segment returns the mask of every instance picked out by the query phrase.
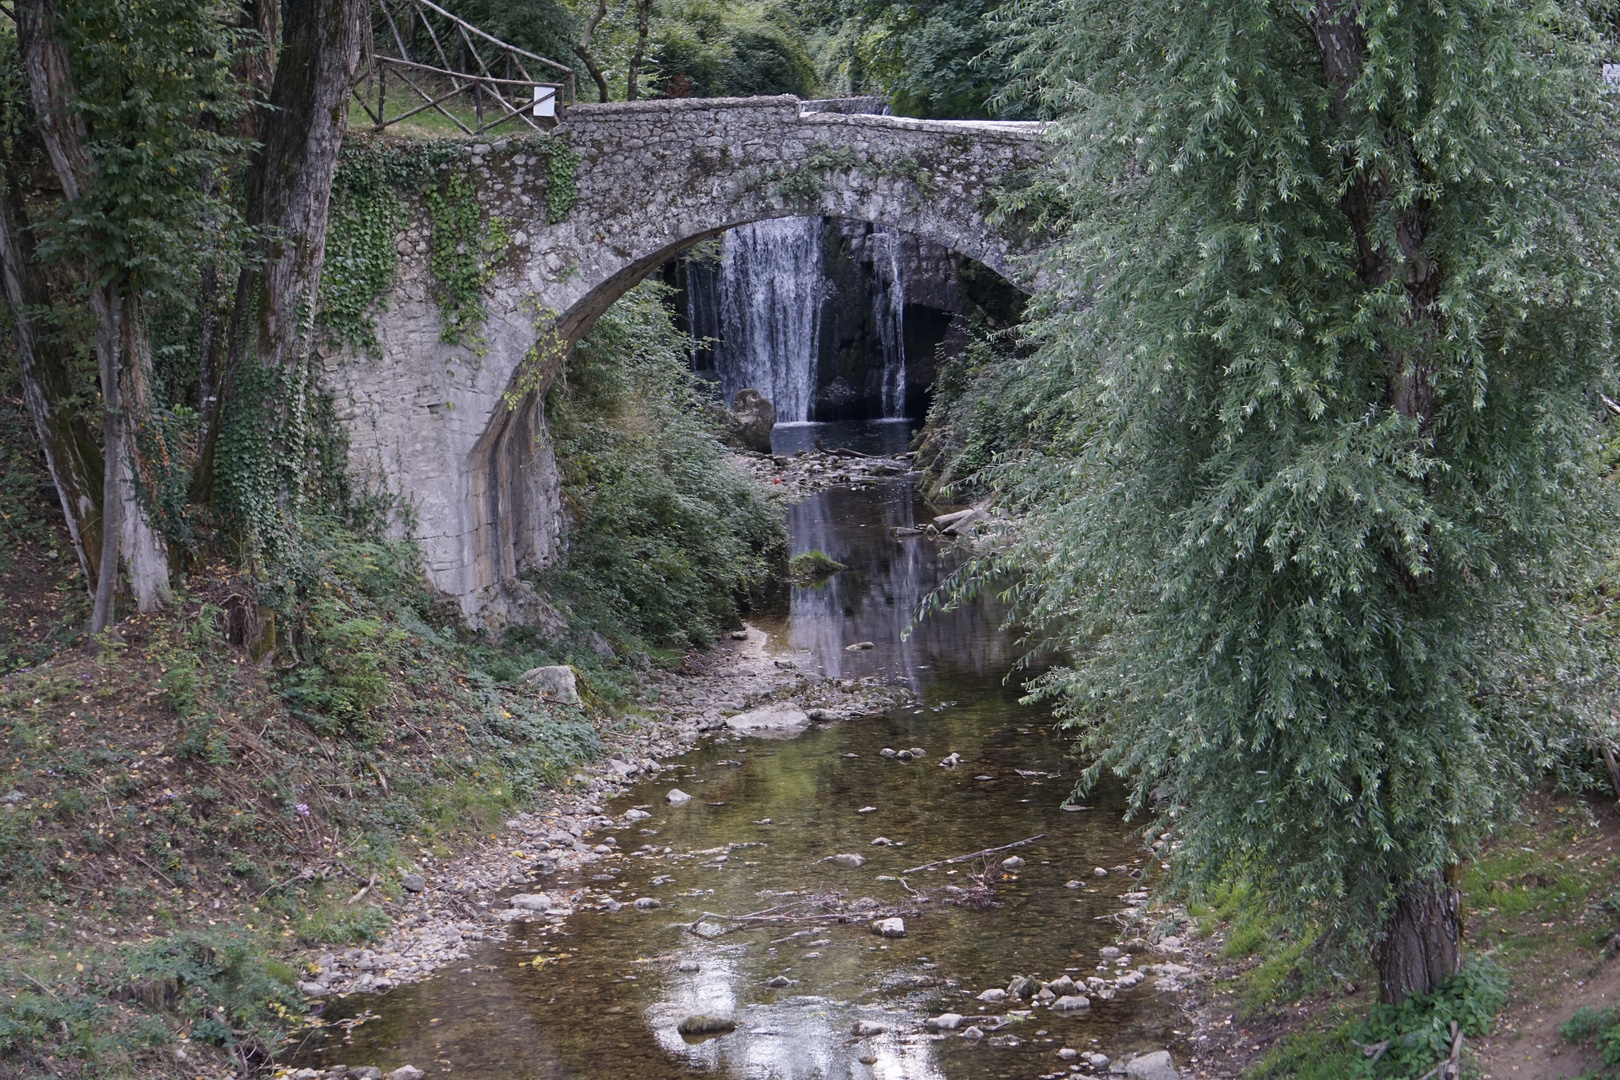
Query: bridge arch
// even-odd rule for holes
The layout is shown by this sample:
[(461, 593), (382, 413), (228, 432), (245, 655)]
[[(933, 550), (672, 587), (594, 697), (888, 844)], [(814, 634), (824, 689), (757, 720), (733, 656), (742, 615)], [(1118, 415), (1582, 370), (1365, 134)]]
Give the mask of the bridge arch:
[[(561, 223), (546, 221), (545, 160), (524, 140), (470, 145), (466, 164), (484, 207), (508, 220), (514, 252), (485, 298), (490, 317), (474, 347), (445, 347), (428, 285), (426, 225), (420, 221), (403, 237), (400, 281), (379, 319), (380, 356), (327, 356), (324, 373), (349, 429), (352, 465), (362, 481), (391, 491), (404, 509), (395, 529), (416, 539), (433, 585), (456, 598), (473, 625), (546, 621), (544, 605), (517, 576), (554, 558), (562, 537), (557, 472), (546, 437), (540, 402), (555, 369), (524, 374), (531, 391), (513, 409), (507, 403), (538, 341), (572, 346), (613, 302), (654, 270), (696, 243), (748, 223), (795, 215), (864, 221), (905, 231), (984, 264), (1014, 281), (1020, 247), (985, 221), (986, 198), (997, 184), (1041, 161), (1043, 145), (1037, 124), (917, 120), (838, 110), (849, 105), (784, 98), (692, 99), (574, 106), (554, 133), (579, 154), (574, 205)], [(564, 350), (548, 346), (540, 353), (559, 369)]]

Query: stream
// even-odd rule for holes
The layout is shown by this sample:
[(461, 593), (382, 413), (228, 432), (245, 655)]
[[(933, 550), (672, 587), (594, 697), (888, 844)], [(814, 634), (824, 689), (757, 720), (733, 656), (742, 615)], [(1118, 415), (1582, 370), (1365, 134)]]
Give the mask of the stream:
[[(1144, 984), (1066, 1015), (1014, 1001), (986, 1005), (975, 996), (1016, 976), (1099, 976), (1099, 950), (1114, 943), (1122, 895), (1139, 887), (1131, 872), (1148, 865), (1116, 789), (1094, 791), (1081, 810), (1062, 808), (1078, 772), (1043, 709), (1018, 705), (1017, 681), (1003, 682), (1016, 653), (999, 628), (1000, 612), (982, 603), (930, 618), (904, 637), (918, 603), (955, 564), (951, 548), (924, 539), (894, 540), (889, 528), (930, 519), (907, 478), (818, 493), (789, 511), (794, 552), (818, 548), (850, 568), (817, 587), (795, 588), (785, 617), (749, 620), (768, 635), (768, 648), (810, 674), (905, 683), (920, 702), (882, 716), (816, 726), (793, 740), (711, 738), (603, 808), (617, 818), (637, 806), (653, 816), (591, 837), (596, 844), (612, 834), (628, 856), (538, 878), (535, 890), (564, 891), (585, 885), (615, 895), (625, 906), (610, 914), (582, 904), (564, 921), (513, 922), (508, 940), (477, 946), (467, 961), (381, 996), (356, 995), (331, 1003), (326, 1019), (375, 1014), (347, 1035), (331, 1026), (305, 1043), (288, 1064), (329, 1068), (336, 1062), (415, 1067), (460, 1078), (673, 1078), (693, 1075), (788, 1080), (1035, 1078), (1090, 1070), (1056, 1053), (1064, 1047), (1121, 1058), (1174, 1044), (1178, 1012), (1165, 995)], [(904, 938), (876, 937), (863, 918), (841, 925), (750, 925), (705, 938), (687, 929), (701, 918), (762, 911), (800, 890), (837, 891), (911, 909)], [(1027, 861), (984, 911), (948, 903), (943, 886), (968, 882), (974, 863), (906, 873), (908, 868), (1043, 833), (1047, 838), (1015, 851)], [(876, 453), (904, 449), (905, 424), (873, 423), (779, 427), (778, 453), (822, 442)], [(945, 1012), (1013, 1020), (983, 1042), (924, 1029), (923, 1019)], [(736, 1031), (706, 1038), (682, 1036), (676, 1026), (694, 1013), (732, 1017)], [(865, 864), (851, 869), (821, 859), (858, 852)], [(867, 1038), (850, 1034), (857, 1020), (888, 1029)], [(879, 752), (916, 747), (925, 754), (908, 762)], [(664, 799), (674, 786), (695, 796), (677, 808)], [(637, 897), (656, 898), (662, 907), (638, 911)], [(935, 899), (918, 904), (909, 889), (930, 891)]]

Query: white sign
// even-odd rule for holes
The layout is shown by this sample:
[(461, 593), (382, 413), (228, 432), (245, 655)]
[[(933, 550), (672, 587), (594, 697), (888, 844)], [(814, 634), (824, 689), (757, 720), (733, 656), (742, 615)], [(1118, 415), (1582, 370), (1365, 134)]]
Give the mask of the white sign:
[(555, 117), (557, 88), (553, 86), (545, 86), (535, 85), (533, 89), (533, 116), (538, 117)]

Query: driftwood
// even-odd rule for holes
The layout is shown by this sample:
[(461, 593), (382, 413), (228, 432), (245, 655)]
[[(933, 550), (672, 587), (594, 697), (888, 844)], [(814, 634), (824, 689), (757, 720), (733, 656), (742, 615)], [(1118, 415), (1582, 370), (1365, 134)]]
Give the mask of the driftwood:
[(984, 849), (966, 854), (923, 864), (900, 871), (906, 874), (937, 868), (941, 866), (967, 861), (975, 858), (1016, 848), (1045, 839), (1047, 835), (1043, 833), (1008, 844)]

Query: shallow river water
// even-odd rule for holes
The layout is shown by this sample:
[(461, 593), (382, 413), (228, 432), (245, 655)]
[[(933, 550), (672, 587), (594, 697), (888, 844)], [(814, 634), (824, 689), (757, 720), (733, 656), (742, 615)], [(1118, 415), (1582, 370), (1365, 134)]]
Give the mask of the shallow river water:
[[(1017, 685), (1003, 682), (1013, 657), (994, 612), (981, 606), (932, 618), (901, 640), (918, 602), (950, 568), (950, 552), (923, 539), (895, 541), (888, 528), (928, 519), (903, 478), (859, 491), (827, 490), (791, 510), (794, 551), (818, 548), (851, 567), (819, 588), (794, 589), (786, 618), (755, 623), (802, 668), (837, 677), (878, 676), (910, 685), (921, 703), (884, 716), (815, 727), (792, 741), (717, 739), (692, 751), (604, 808), (612, 815), (642, 805), (653, 817), (613, 831), (623, 851), (653, 844), (672, 853), (615, 860), (616, 881), (581, 881), (609, 870), (600, 864), (542, 879), (534, 888), (614, 888), (626, 906), (615, 914), (581, 909), (558, 928), (515, 922), (509, 941), (481, 946), (469, 960), (419, 984), (336, 1002), (328, 1017), (375, 1012), (345, 1043), (335, 1032), (306, 1045), (296, 1063), (406, 1065), (460, 1078), (671, 1078), (695, 1075), (783, 1080), (903, 1080), (1035, 1077), (1070, 1071), (1057, 1049), (1098, 1050), (1114, 1058), (1171, 1044), (1175, 1010), (1146, 984), (1069, 1016), (1038, 1009), (999, 1032), (1020, 1045), (1000, 1046), (924, 1031), (922, 1019), (946, 1011), (992, 1018), (1029, 1005), (982, 1005), (974, 995), (1023, 974), (1084, 980), (1118, 931), (1111, 918), (1145, 860), (1114, 791), (1095, 792), (1083, 810), (1063, 810), (1077, 771), (1042, 710), (1017, 704)], [(862, 918), (846, 925), (747, 927), (705, 940), (686, 928), (704, 916), (755, 913), (807, 888), (914, 908), (904, 939), (877, 938)], [(1017, 850), (1028, 862), (997, 890), (997, 906), (977, 911), (943, 902), (942, 885), (966, 881), (973, 865), (906, 873), (911, 867), (1042, 833), (1048, 838)], [(884, 449), (907, 434), (901, 425), (821, 427), (829, 444)], [(696, 1012), (734, 1017), (736, 1031), (704, 1039), (682, 1037), (676, 1024)], [(863, 1039), (850, 1034), (856, 1020), (879, 1022), (888, 1032)], [(881, 749), (915, 747), (927, 756), (908, 762), (880, 756)], [(858, 869), (819, 860), (845, 851), (866, 857)], [(677, 785), (695, 798), (672, 809), (663, 796)], [(646, 895), (663, 907), (639, 912), (628, 901)], [(807, 426), (778, 434), (808, 443), (815, 431)], [(908, 889), (933, 890), (937, 899), (917, 904)], [(954, 770), (938, 763), (953, 751), (962, 757)]]

